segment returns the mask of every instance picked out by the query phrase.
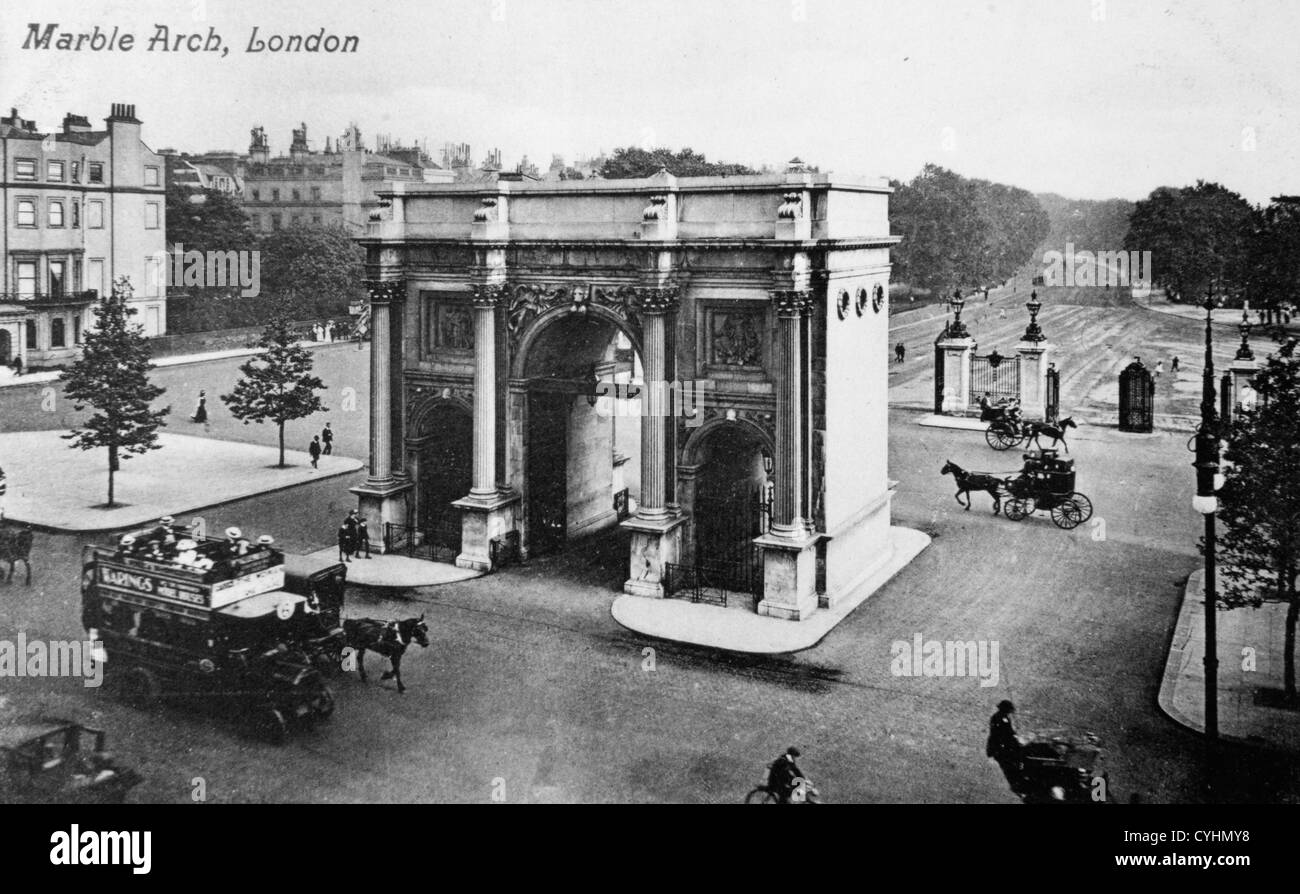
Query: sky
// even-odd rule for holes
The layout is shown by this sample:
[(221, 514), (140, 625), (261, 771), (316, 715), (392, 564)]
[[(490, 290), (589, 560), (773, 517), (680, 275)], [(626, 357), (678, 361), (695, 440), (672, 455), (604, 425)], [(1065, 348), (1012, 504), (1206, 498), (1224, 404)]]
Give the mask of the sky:
[[(70, 111), (102, 122), (112, 102), (134, 103), (150, 148), (246, 150), (252, 126), (265, 126), (273, 153), (287, 152), (291, 129), (305, 121), (314, 149), (355, 121), (372, 149), (376, 133), (400, 139), (472, 144), (475, 162), (496, 146), (510, 165), (525, 154), (544, 169), (554, 152), (571, 159), (624, 145), (690, 147), (714, 160), (780, 165), (795, 155), (840, 175), (910, 179), (929, 161), (965, 174), (1076, 198), (1141, 198), (1157, 187), (1215, 180), (1257, 202), (1300, 190), (1300, 69), (1293, 44), (1300, 29), (1300, 3), (1293, 0), (912, 0), (427, 0), (276, 2), (161, 0), (9, 0), (0, 14), (0, 103), (49, 131)], [(23, 49), (30, 22), (78, 33), (117, 27), (137, 39), (131, 52)], [(356, 54), (246, 53), (254, 27), (259, 36), (325, 33), (359, 37)], [(148, 51), (157, 24), (184, 35), (216, 29), (228, 54)]]

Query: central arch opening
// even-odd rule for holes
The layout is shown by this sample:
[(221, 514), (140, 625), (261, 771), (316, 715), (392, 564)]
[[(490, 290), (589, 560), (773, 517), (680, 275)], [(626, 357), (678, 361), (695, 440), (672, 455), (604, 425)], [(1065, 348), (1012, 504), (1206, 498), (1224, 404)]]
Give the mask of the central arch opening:
[(530, 555), (554, 553), (574, 541), (607, 531), (632, 512), (640, 495), (640, 461), (642, 369), (639, 356), (627, 334), (614, 322), (597, 315), (567, 314), (549, 322), (528, 347), (523, 372), (527, 388), (524, 445), (525, 542)]

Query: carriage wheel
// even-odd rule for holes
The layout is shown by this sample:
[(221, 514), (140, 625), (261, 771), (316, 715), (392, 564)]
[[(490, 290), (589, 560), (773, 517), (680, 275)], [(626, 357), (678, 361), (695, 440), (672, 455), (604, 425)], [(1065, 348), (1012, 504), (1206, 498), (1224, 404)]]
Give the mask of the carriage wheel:
[(1030, 515), (1035, 510), (1033, 498), (1027, 498), (1015, 497), (1006, 502), (1003, 509), (1006, 518), (1012, 521), (1021, 521)]
[(775, 793), (766, 788), (760, 786), (750, 791), (747, 795), (745, 801), (746, 804), (774, 804), (778, 803), (778, 799)]
[(288, 724), (284, 715), (280, 710), (273, 708), (266, 708), (257, 713), (253, 721), (256, 733), (272, 745), (280, 746), (284, 744), (287, 738)]
[(1074, 499), (1072, 495), (1061, 498), (1060, 502), (1051, 507), (1051, 516), (1054, 523), (1061, 529), (1070, 530), (1075, 528), (1083, 522), (1084, 518), (1082, 507)]
[(1089, 498), (1082, 494), (1076, 492), (1071, 494), (1070, 499), (1078, 509), (1081, 515), (1080, 524), (1085, 523), (1092, 517), (1093, 511), (1093, 507)]
[(986, 431), (986, 441), (993, 449), (1001, 451), (1009, 449), (1017, 445), (1020, 440), (1015, 434), (1000, 426), (990, 426)]
[(150, 708), (158, 702), (161, 694), (161, 687), (155, 675), (146, 668), (135, 666), (126, 671), (121, 681), (120, 688), (121, 697), (128, 705), (140, 709)]

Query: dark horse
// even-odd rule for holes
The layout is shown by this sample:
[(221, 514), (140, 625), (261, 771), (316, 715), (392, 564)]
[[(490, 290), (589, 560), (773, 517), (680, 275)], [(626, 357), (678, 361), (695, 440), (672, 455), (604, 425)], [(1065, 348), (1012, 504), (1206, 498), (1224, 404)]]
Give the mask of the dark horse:
[[(950, 461), (947, 461), (941, 470), (941, 474), (953, 474), (958, 488), (955, 498), (968, 512), (971, 507), (971, 492), (981, 491), (986, 492), (994, 499), (994, 515), (1000, 514), (1001, 506), (1001, 496), (1005, 486), (1004, 480), (989, 474), (968, 472)], [(967, 496), (965, 502), (961, 499), (963, 495)]]
[(31, 585), (31, 567), (29, 558), (33, 542), (33, 534), (31, 528), (12, 528), (0, 523), (0, 564), (8, 562), (8, 571), (5, 581), (11, 581), (14, 575), (16, 562), (22, 561), (26, 570), (26, 585)]
[(362, 682), (367, 680), (364, 664), (365, 651), (374, 651), (390, 659), (391, 670), (384, 672), (381, 679), (396, 679), (399, 693), (406, 691), (400, 674), (401, 659), (410, 644), (414, 642), (424, 648), (428, 647), (428, 628), (423, 614), (418, 618), (411, 618), (394, 622), (387, 622), (374, 619), (345, 619), (343, 625), (348, 646), (356, 650), (357, 667)]
[(1065, 448), (1065, 453), (1070, 453), (1065, 433), (1067, 429), (1078, 427), (1072, 417), (1067, 417), (1054, 424), (1043, 422), (1028, 422), (1024, 424), (1025, 432), (1027, 436), (1027, 444), (1033, 444), (1041, 450), (1041, 444), (1038, 439), (1041, 434), (1052, 438), (1052, 449), (1059, 441)]

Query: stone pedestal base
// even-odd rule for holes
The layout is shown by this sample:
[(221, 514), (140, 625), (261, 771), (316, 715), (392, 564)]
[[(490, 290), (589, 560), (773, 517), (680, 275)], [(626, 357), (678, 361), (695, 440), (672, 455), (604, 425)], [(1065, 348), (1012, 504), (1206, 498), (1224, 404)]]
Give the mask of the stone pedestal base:
[(682, 530), (686, 520), (685, 516), (659, 520), (631, 518), (620, 525), (631, 532), (629, 568), (629, 578), (624, 585), (624, 593), (661, 599), (665, 595), (663, 581), (665, 564), (676, 564), (680, 563)]
[(816, 548), (822, 536), (817, 534), (806, 534), (795, 539), (768, 534), (753, 541), (762, 549), (764, 574), (763, 597), (757, 605), (757, 614), (780, 619), (798, 621), (806, 619), (818, 608), (816, 589)]
[(1242, 409), (1254, 409), (1257, 402), (1257, 397), (1250, 382), (1259, 371), (1259, 366), (1255, 361), (1235, 359), (1229, 367), (1231, 389), (1228, 410), (1234, 420)]
[(358, 512), (367, 524), (372, 552), (384, 553), (386, 524), (406, 525), (408, 521), (407, 514), (407, 494), (414, 485), (405, 479), (391, 478), (384, 480), (370, 480), (349, 490), (358, 497)]
[(491, 544), (493, 539), (502, 538), (506, 533), (515, 529), (515, 507), (520, 498), (514, 494), (499, 494), (485, 499), (472, 495), (450, 504), (462, 511), (462, 547), (455, 563), (458, 567), (484, 572), (492, 571)]
[(1023, 417), (1028, 420), (1045, 420), (1047, 411), (1047, 370), (1051, 352), (1054, 346), (1046, 342), (1033, 342), (1021, 341), (1017, 346), (1021, 395), (1021, 405)]
[(944, 393), (944, 404), (941, 408), (943, 412), (958, 415), (967, 412), (969, 401), (971, 358), (975, 344), (974, 339), (968, 338), (946, 339), (939, 342), (943, 367)]

